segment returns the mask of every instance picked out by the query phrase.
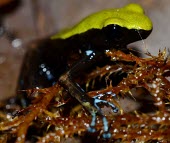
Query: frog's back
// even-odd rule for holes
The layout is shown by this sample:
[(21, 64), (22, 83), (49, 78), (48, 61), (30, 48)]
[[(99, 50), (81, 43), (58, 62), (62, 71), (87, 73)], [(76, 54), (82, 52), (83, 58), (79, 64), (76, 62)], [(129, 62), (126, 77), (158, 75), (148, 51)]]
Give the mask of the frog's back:
[(68, 38), (77, 34), (81, 34), (88, 31), (88, 30), (95, 29), (101, 29), (110, 25), (115, 24), (128, 29), (147, 30), (151, 30), (152, 28), (152, 23), (150, 19), (144, 14), (144, 10), (143, 9), (140, 5), (132, 3), (133, 4), (126, 5), (125, 7), (114, 9), (109, 9), (103, 10), (99, 12), (93, 14), (85, 18), (73, 27), (69, 29), (61, 31), (61, 32), (53, 36), (52, 35), (52, 39), (56, 39), (59, 38), (64, 39)]
[[(130, 43), (147, 37), (150, 33), (152, 28), (152, 24), (149, 18), (145, 16), (143, 10), (139, 5), (135, 4), (131, 4), (122, 8), (116, 9), (112, 9), (104, 10), (100, 12), (93, 14), (84, 19), (78, 24), (72, 28), (53, 36), (50, 38), (39, 41), (32, 47), (28, 50), (23, 63), (19, 80), (18, 89), (26, 89), (38, 87), (47, 87), (51, 86), (58, 81), (58, 78), (64, 73), (70, 69), (73, 64), (75, 64), (81, 60), (83, 56), (88, 56), (88, 53), (96, 51), (102, 53), (101, 59), (104, 64), (106, 60), (108, 61), (104, 52), (109, 49), (113, 48), (123, 50), (123, 48), (126, 49), (126, 45)], [(94, 63), (96, 67), (98, 63), (100, 64), (96, 58), (97, 63)], [(138, 33), (141, 29), (141, 35)], [(138, 32), (135, 31), (138, 30)]]

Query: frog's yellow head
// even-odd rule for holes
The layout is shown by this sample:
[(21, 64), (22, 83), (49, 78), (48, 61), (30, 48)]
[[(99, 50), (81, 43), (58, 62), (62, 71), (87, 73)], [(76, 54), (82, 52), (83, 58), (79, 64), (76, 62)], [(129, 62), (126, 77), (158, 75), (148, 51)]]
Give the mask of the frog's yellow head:
[(101, 29), (110, 25), (117, 25), (124, 28), (131, 29), (140, 30), (151, 31), (152, 29), (152, 23), (150, 19), (144, 14), (144, 10), (143, 9), (140, 5), (136, 4), (132, 3), (134, 4), (129, 4), (124, 7), (117, 9), (109, 9), (98, 12), (91, 15), (82, 20), (82, 21), (70, 29), (60, 32), (60, 33), (53, 36), (52, 39), (56, 39), (58, 38), (65, 39), (78, 34), (81, 34), (89, 30), (94, 29)]

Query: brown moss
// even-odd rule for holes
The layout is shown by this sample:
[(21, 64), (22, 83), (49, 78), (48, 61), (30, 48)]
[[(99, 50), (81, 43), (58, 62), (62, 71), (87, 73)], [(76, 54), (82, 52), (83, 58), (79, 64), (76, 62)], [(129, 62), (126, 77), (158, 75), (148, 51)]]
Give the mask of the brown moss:
[[(131, 54), (126, 54), (121, 51), (113, 51), (106, 52), (116, 64), (110, 65), (106, 65), (102, 68), (98, 68), (86, 76), (86, 80), (84, 82), (88, 91), (88, 95), (92, 97), (99, 94), (104, 94), (103, 99), (108, 100), (113, 103), (118, 107), (120, 112), (117, 114), (107, 114), (106, 116), (110, 125), (110, 131), (112, 135), (110, 139), (106, 140), (102, 139), (103, 126), (101, 118), (97, 116), (96, 133), (89, 133), (87, 129), (91, 121), (91, 117), (89, 113), (74, 100), (70, 97), (66, 98), (67, 93), (57, 84), (52, 87), (44, 89), (37, 89), (27, 90), (28, 94), (32, 99), (32, 104), (23, 110), (20, 106), (20, 111), (13, 117), (10, 113), (15, 112), (15, 107), (12, 111), (7, 110), (7, 106), (3, 105), (1, 109), (6, 109), (6, 113), (2, 112), (0, 116), (2, 122), (0, 124), (1, 135), (0, 139), (2, 142), (15, 141), (18, 143), (24, 143), (26, 139), (35, 142), (61, 142), (62, 138), (75, 137), (82, 138), (82, 141), (93, 142), (164, 142), (170, 142), (170, 110), (169, 106), (170, 94), (170, 83), (169, 79), (170, 73), (170, 62), (169, 57), (165, 57), (166, 53), (165, 51), (159, 53), (157, 57), (147, 53), (150, 58), (141, 58)], [(142, 110), (136, 110), (132, 112), (124, 112), (119, 102), (121, 98), (133, 97), (135, 99), (139, 98), (142, 99), (147, 96), (151, 96), (154, 107), (150, 112), (142, 112)], [(102, 79), (104, 77), (107, 85), (97, 90), (94, 88), (97, 81)], [(117, 75), (112, 78), (110, 77), (119, 72), (124, 73), (127, 75), (116, 83), (113, 83)], [(136, 93), (132, 92), (132, 89), (137, 89), (140, 88), (147, 91), (147, 95)], [(147, 103), (142, 106), (142, 108), (150, 109)], [(116, 98), (112, 96), (116, 93)], [(139, 94), (137, 98), (135, 94)], [(111, 112), (109, 108), (107, 112)], [(137, 101), (136, 99), (137, 104), (141, 104)]]

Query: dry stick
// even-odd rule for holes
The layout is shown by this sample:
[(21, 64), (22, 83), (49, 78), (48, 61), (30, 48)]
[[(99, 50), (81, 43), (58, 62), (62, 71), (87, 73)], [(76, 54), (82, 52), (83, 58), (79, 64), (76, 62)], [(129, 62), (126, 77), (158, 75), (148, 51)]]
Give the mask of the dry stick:
[(48, 106), (50, 102), (56, 94), (57, 92), (60, 88), (61, 87), (57, 84), (54, 86), (49, 88), (43, 89), (45, 91), (45, 95), (41, 97), (43, 98), (41, 100), (38, 104), (34, 105), (31, 106), (33, 106), (33, 110), (28, 113), (25, 117), (24, 121), (18, 126), (17, 138), (16, 143), (25, 143), (25, 136), (27, 132), (27, 130), (30, 124), (43, 110), (44, 108), (45, 110), (47, 106)]

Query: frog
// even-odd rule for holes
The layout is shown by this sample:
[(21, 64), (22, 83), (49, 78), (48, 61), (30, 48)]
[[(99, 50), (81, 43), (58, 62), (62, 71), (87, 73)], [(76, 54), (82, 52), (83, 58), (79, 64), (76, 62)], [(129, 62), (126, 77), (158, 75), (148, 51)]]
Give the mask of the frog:
[[(87, 131), (91, 132), (95, 132), (96, 116), (98, 115), (102, 118), (103, 124), (103, 138), (110, 138), (109, 127), (107, 119), (101, 109), (99, 104), (105, 104), (112, 107), (113, 112), (118, 113), (118, 107), (108, 101), (100, 99), (96, 96), (92, 98), (89, 97), (84, 89), (76, 82), (75, 78), (80, 77), (81, 79), (81, 73), (86, 71), (91, 68), (99, 66), (103, 63), (105, 64), (110, 62), (110, 58), (106, 56), (106, 52), (114, 49), (124, 51), (128, 51), (127, 46), (130, 43), (145, 39), (149, 36), (153, 28), (152, 23), (149, 17), (145, 15), (143, 8), (138, 4), (134, 3), (130, 3), (120, 8), (116, 8), (103, 10), (90, 15), (85, 18), (77, 24), (71, 28), (62, 31), (48, 38), (41, 40), (35, 44), (34, 42), (25, 55), (19, 78), (18, 86), (17, 90), (24, 90), (32, 88), (44, 88), (52, 86), (56, 84), (60, 85), (74, 98), (91, 114), (92, 120)], [(21, 102), (23, 106), (28, 106), (24, 99)]]

